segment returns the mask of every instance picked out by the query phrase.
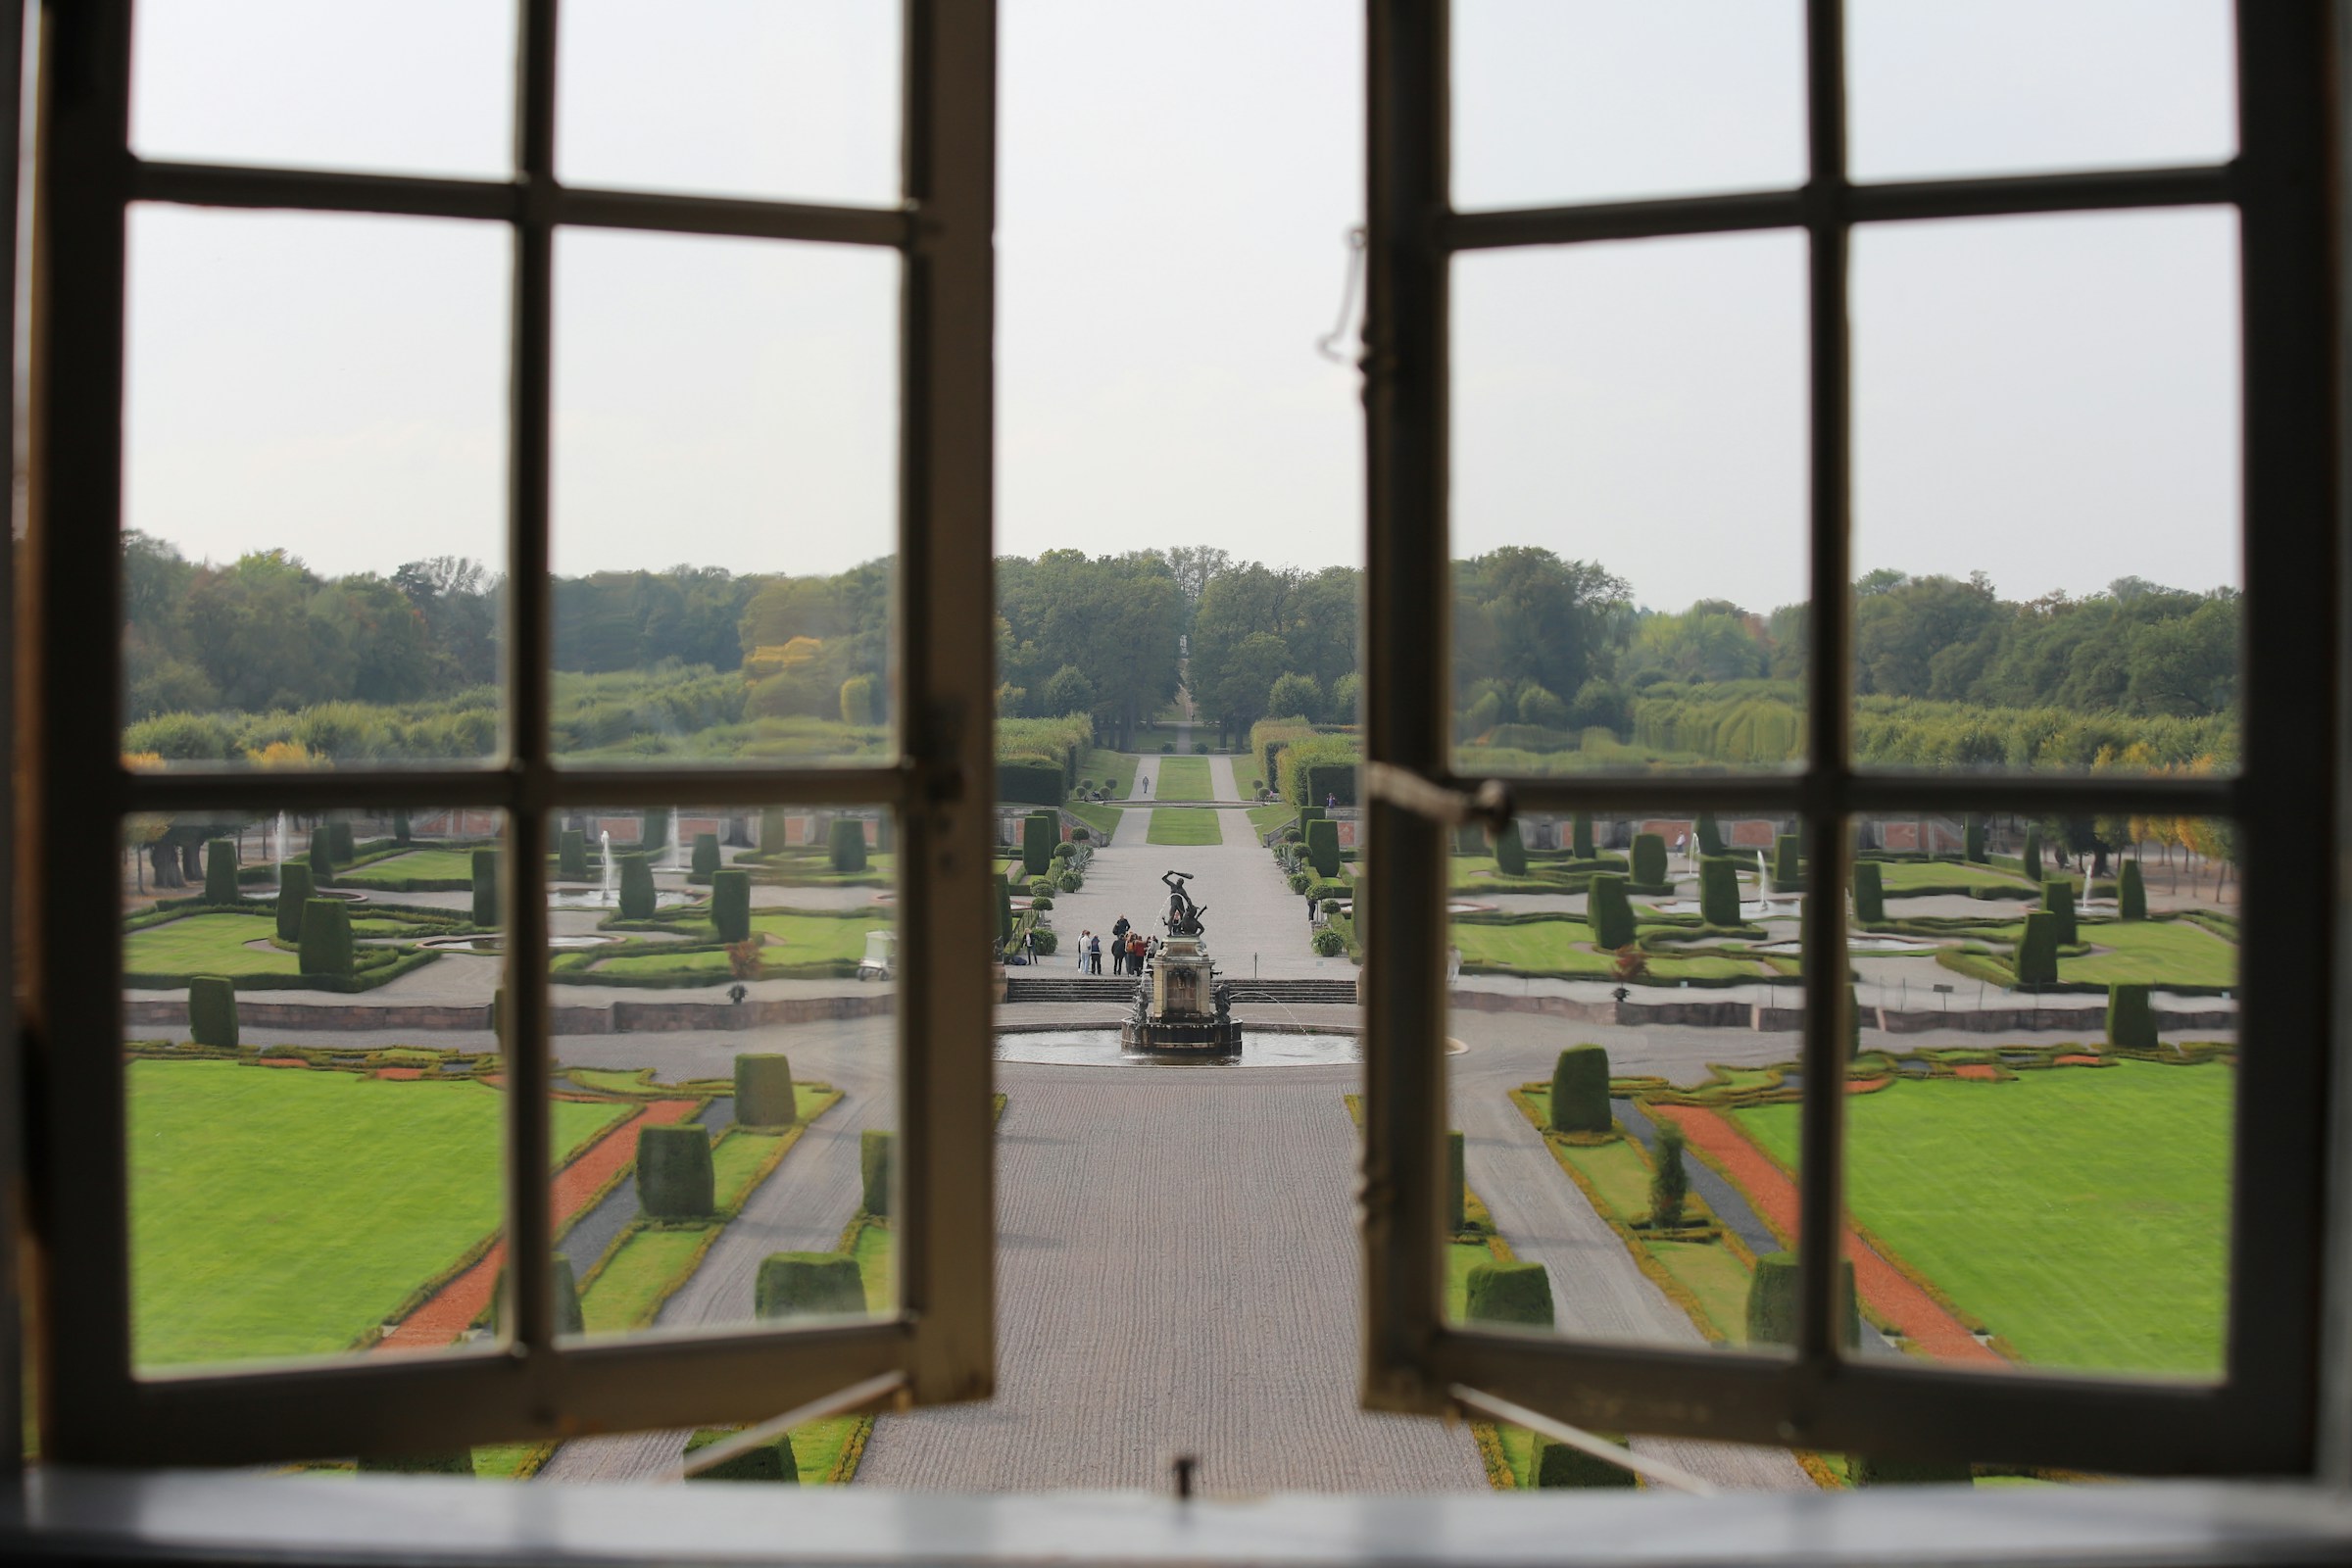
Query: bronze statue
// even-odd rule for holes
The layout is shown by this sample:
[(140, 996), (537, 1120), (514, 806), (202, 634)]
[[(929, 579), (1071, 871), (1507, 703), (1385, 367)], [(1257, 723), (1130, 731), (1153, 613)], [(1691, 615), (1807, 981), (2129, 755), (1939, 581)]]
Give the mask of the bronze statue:
[(1192, 874), (1172, 870), (1163, 873), (1162, 882), (1170, 889), (1170, 897), (1163, 922), (1170, 937), (1198, 937), (1201, 935), (1205, 906), (1196, 906), (1190, 898), (1183, 884), (1191, 880)]

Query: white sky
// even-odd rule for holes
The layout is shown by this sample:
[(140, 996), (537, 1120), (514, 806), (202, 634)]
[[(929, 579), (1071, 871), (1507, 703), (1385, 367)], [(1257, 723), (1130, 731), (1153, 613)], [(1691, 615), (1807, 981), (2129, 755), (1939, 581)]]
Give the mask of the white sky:
[[(1346, 229), (1361, 215), (1361, 6), (1354, 0), (1004, 0), (998, 539), (1005, 552), (1198, 543), (1307, 567), (1360, 558), (1360, 416), (1355, 373), (1312, 352), (1340, 306)], [(2196, 588), (2236, 580), (2235, 235), (2228, 214), (2168, 213), (1869, 229), (1854, 244), (1858, 564), (1991, 575), (2007, 594), (2092, 590), (2126, 571)], [(282, 543), (323, 570), (383, 569), (428, 554), (501, 555), (508, 242), (497, 225), (153, 210), (134, 220), (128, 520), (204, 557)], [(1804, 245), (1780, 233), (1475, 256), (1457, 265), (1455, 550), (1527, 542), (1605, 563), (1660, 608), (1720, 596), (1762, 610), (1804, 594)], [(896, 258), (843, 249), (581, 232), (558, 247), (558, 562), (561, 570), (710, 564), (745, 570), (832, 570), (887, 550), (892, 529)], [(1501, 206), (1789, 184), (1802, 175), (1801, 60), (1795, 0), (1456, 0), (1456, 202)], [(1873, 178), (2214, 160), (2233, 149), (2226, 0), (1851, 0), (1855, 173)], [(559, 160), (569, 180), (837, 201), (889, 201), (895, 179), (897, 6), (889, 0), (669, 0), (655, 26), (641, 4), (567, 0)], [(485, 0), (142, 0), (135, 136), (149, 155), (498, 176), (508, 158), (512, 16)]]

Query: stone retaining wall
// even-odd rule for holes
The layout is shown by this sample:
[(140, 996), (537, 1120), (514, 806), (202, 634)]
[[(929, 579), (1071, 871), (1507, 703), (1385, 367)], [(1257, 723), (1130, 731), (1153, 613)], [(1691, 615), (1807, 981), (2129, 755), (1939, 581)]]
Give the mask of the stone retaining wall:
[[(608, 1006), (559, 1005), (553, 1009), (551, 1028), (559, 1036), (648, 1032), (731, 1031), (798, 1025), (815, 1021), (888, 1015), (895, 1012), (895, 992), (881, 991), (874, 994), (749, 1000), (741, 1004), (722, 1002), (617, 1001)], [(239, 998), (239, 1021), (242, 1026), (292, 1031), (343, 1032), (367, 1030), (490, 1032), (489, 1005), (385, 1005), (263, 1003)], [(174, 999), (133, 999), (125, 1004), (125, 1023), (140, 1027), (180, 1027), (187, 1022), (185, 1002)]]
[[(1628, 1027), (1736, 1028), (1760, 1032), (1793, 1033), (1802, 1029), (1802, 1007), (1730, 1001), (1680, 1000), (1659, 1004), (1582, 999), (1555, 995), (1515, 995), (1486, 991), (1453, 990), (1449, 995), (1450, 1006), (1463, 1011), (1521, 1012)], [(2104, 1003), (2085, 1005), (2010, 1005), (1951, 1010), (1874, 1008), (1866, 1021), (1890, 1034), (1912, 1034), (1945, 1028), (1984, 1033), (2070, 1032), (2095, 1034), (2104, 1032)], [(2235, 1030), (2238, 1019), (2234, 1005), (2212, 1005), (2153, 1009), (2159, 1031)]]

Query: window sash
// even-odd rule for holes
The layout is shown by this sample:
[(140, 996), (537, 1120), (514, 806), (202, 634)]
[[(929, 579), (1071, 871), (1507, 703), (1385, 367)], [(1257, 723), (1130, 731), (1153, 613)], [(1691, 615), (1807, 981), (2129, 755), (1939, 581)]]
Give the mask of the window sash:
[[(993, 1380), (993, 1184), (988, 955), (968, 936), (991, 921), (992, 417), (995, 23), (994, 0), (905, 0), (905, 202), (872, 209), (564, 188), (553, 179), (558, 0), (520, 2), (514, 180), (479, 181), (140, 162), (127, 147), (132, 0), (49, 6), (41, 37), (41, 160), (36, 178), (32, 487), (21, 645), (35, 684), (24, 734), (28, 876), (25, 1018), (39, 1091), (34, 1227), (41, 1241), (43, 1443), (52, 1458), (113, 1464), (237, 1463), (762, 1418), (891, 1372), (917, 1403), (986, 1396)], [(135, 774), (121, 766), (117, 709), (125, 207), (133, 201), (453, 218), (508, 223), (514, 233), (509, 528), (511, 759), (502, 766), (274, 775)], [(512, 879), (506, 1230), (514, 1338), (503, 1348), (135, 1377), (131, 1364), (119, 895), (87, 862), (87, 845), (115, 842), (124, 812), (262, 801), (292, 807), (483, 806), (507, 812)], [(792, 1333), (737, 1331), (584, 1345), (555, 1343), (549, 1295), (546, 820), (564, 808), (711, 798), (883, 806), (897, 812), (901, 853), (899, 1316)], [(902, 755), (880, 765), (771, 769), (564, 769), (549, 755), (549, 424), (553, 236), (564, 224), (892, 247), (903, 255), (898, 631)]]
[[(2315, 1458), (2331, 1025), (2338, 649), (2331, 62), (2337, 59), (2326, 5), (2251, 3), (2236, 8), (2241, 152), (2226, 166), (1854, 185), (1845, 178), (1843, 15), (1838, 0), (1807, 6), (1809, 178), (1798, 190), (1456, 215), (1447, 200), (1447, 7), (1418, 0), (1369, 0), (1366, 749), (1370, 830), (1383, 865), (1370, 890), (1366, 959), (1381, 998), (1366, 1019), (1364, 1399), (1378, 1409), (1446, 1411), (1457, 1386), (1492, 1393), (1577, 1425), (1928, 1459), (2005, 1459), (2124, 1472), (2308, 1472)], [(1845, 885), (1848, 819), (1872, 810), (2147, 809), (2230, 815), (2243, 842), (2242, 961), (2226, 1375), (2212, 1386), (2024, 1370), (1997, 1375), (1838, 1355), (1836, 1250), (1813, 1240), (1841, 1234), (1844, 987), (1812, 988), (1802, 1037), (1800, 1341), (1788, 1360), (1544, 1339), (1449, 1326), (1442, 1315), (1443, 1062), (1429, 1045), (1446, 1034), (1444, 841), (1424, 781), (1466, 793), (1487, 780), (1456, 776), (1448, 726), (1450, 558), (1446, 516), (1448, 260), (1458, 250), (1796, 227), (1810, 236), (1811, 594), (1807, 756), (1800, 771), (1687, 779), (1501, 779), (1520, 808), (1551, 809), (1758, 808), (1802, 818), (1823, 887)], [(2263, 627), (2244, 650), (2243, 770), (2232, 778), (2196, 780), (1865, 774), (1853, 766), (1846, 240), (1857, 222), (2188, 205), (2234, 205), (2242, 231), (2244, 548), (2248, 624)], [(1810, 953), (1842, 950), (1841, 901), (1811, 900), (1803, 935)]]

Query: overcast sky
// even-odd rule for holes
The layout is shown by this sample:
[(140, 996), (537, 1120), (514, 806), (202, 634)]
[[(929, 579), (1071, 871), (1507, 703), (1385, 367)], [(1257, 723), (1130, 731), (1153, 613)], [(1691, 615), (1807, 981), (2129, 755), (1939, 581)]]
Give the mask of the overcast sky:
[[(1003, 0), (998, 537), (1004, 552), (1203, 544), (1305, 567), (1360, 559), (1360, 427), (1356, 372), (1313, 352), (1341, 307), (1348, 228), (1361, 216), (1361, 6), (1354, 0)], [(2090, 591), (2127, 572), (2198, 588), (2237, 580), (2235, 227), (2228, 213), (2177, 212), (1872, 228), (1854, 244), (1858, 564), (1991, 576), (2007, 595)], [(330, 572), (502, 551), (508, 240), (498, 225), (150, 209), (134, 219), (128, 521), (205, 557), (280, 544)], [(1762, 610), (1804, 594), (1805, 247), (1797, 235), (1768, 234), (1478, 255), (1458, 263), (1455, 291), (1454, 550), (1533, 543), (1608, 564), (1660, 609), (1717, 596)], [(890, 548), (895, 426), (895, 256), (853, 249), (578, 232), (558, 246), (558, 566), (833, 570)], [(1456, 0), (1455, 201), (1472, 208), (1787, 185), (1802, 177), (1801, 52), (1795, 0)], [(2219, 160), (2234, 150), (2227, 0), (1853, 0), (1854, 172), (1876, 178)], [(656, 27), (641, 3), (566, 0), (559, 161), (570, 181), (887, 203), (897, 176), (897, 6), (888, 0), (666, 0)], [(485, 0), (142, 0), (134, 135), (149, 155), (500, 176), (510, 148), (511, 14)]]

